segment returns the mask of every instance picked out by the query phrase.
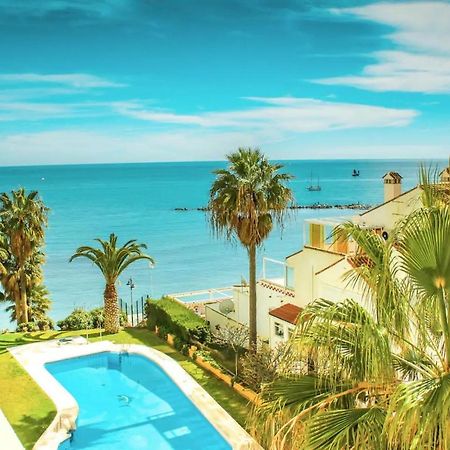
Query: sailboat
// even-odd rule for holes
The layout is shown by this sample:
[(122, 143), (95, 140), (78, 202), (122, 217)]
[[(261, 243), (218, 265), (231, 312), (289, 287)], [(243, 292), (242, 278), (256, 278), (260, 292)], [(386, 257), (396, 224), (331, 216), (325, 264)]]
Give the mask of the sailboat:
[(355, 177), (359, 176), (360, 175), (360, 171), (355, 169), (353, 169), (352, 176)]
[(321, 191), (321, 187), (319, 181), (319, 176), (317, 179), (317, 184), (315, 185), (312, 184), (312, 174), (311, 172), (310, 184), (307, 188), (308, 191)]

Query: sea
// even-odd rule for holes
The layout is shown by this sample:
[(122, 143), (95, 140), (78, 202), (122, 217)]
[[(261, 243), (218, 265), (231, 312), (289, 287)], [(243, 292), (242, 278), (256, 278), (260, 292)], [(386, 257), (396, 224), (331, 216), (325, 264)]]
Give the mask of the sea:
[[(80, 245), (95, 245), (94, 238), (107, 239), (110, 233), (117, 234), (121, 243), (133, 239), (148, 246), (147, 252), (157, 261), (153, 268), (146, 262), (139, 262), (124, 273), (118, 281), (119, 296), (125, 301), (146, 296), (159, 297), (165, 294), (230, 286), (248, 279), (247, 254), (239, 245), (213, 235), (205, 211), (196, 210), (207, 205), (210, 186), (214, 178), (214, 170), (225, 167), (226, 162), (196, 162), (0, 167), (0, 192), (10, 191), (19, 187), (38, 191), (45, 204), (50, 208), (48, 228), (46, 232), (44, 280), (52, 301), (50, 316), (56, 320), (63, 318), (76, 307), (93, 308), (102, 305), (104, 284), (101, 274), (88, 260), (81, 259), (68, 263), (71, 256)], [(416, 185), (421, 164), (441, 168), (446, 167), (446, 161), (389, 160), (297, 160), (293, 161), (281, 161), (284, 170), (295, 177), (290, 184), (295, 196), (296, 203), (301, 205), (358, 203), (374, 205), (383, 202), (383, 189), (382, 176), (389, 171), (398, 171), (403, 177), (403, 191)], [(259, 275), (263, 256), (280, 260), (303, 248), (304, 219), (317, 217), (352, 216), (359, 211), (336, 209), (299, 209), (291, 211), (283, 229), (276, 228), (258, 252)], [(0, 329), (13, 328), (2, 305), (0, 305)], [(319, 183), (322, 191), (308, 191), (307, 186)], [(135, 287), (131, 292), (126, 283), (131, 277)], [(351, 176), (354, 169), (359, 171), (360, 177)]]

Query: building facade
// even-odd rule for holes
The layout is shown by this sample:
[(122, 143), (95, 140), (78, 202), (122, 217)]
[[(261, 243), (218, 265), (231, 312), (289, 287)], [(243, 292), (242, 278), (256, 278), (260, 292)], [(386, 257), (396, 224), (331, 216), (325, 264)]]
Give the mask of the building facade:
[[(357, 215), (344, 217), (335, 217), (328, 219), (307, 219), (304, 224), (304, 246), (297, 252), (286, 257), (285, 261), (277, 261), (264, 257), (263, 266), (263, 277), (257, 282), (257, 324), (258, 336), (272, 346), (288, 340), (294, 328), (298, 316), (307, 304), (319, 298), (323, 298), (337, 302), (349, 298), (365, 304), (364, 294), (351, 284), (348, 279), (348, 273), (360, 263), (360, 257), (356, 255), (356, 244), (350, 239), (337, 239), (333, 234), (334, 229), (344, 223), (350, 221), (365, 229), (372, 230), (386, 239), (391, 231), (399, 221), (421, 206), (421, 187), (417, 186), (409, 191), (402, 192), (402, 176), (396, 172), (388, 172), (382, 179), (384, 187), (384, 202), (369, 210)], [(205, 316), (213, 329), (218, 324), (222, 326), (231, 323), (239, 323), (248, 325), (248, 286), (234, 286), (232, 302), (224, 309), (219, 302), (206, 307)], [(266, 276), (268, 264), (279, 264), (283, 276), (276, 278)], [(440, 173), (440, 182), (450, 184), (450, 166)]]

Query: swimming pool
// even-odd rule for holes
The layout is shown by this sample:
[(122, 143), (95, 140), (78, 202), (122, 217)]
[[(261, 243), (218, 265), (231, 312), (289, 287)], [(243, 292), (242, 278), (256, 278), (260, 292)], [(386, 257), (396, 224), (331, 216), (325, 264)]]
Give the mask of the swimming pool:
[(59, 450), (97, 450), (104, 449), (137, 450), (143, 449), (166, 450), (221, 450), (232, 449), (230, 445), (158, 364), (144, 356), (132, 353), (107, 351), (48, 363), (44, 366), (77, 401), (79, 408), (77, 427), (70, 440), (66, 440), (59, 446)]

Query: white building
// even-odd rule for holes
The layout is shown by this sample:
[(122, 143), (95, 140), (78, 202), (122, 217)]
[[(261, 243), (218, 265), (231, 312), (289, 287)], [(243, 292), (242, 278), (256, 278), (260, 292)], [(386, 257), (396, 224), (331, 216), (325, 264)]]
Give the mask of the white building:
[[(360, 256), (356, 256), (356, 244), (350, 240), (338, 240), (331, 237), (334, 228), (345, 222), (351, 221), (366, 229), (370, 229), (386, 238), (396, 223), (421, 205), (420, 186), (402, 193), (402, 177), (396, 172), (389, 172), (383, 176), (384, 190), (384, 203), (355, 216), (306, 220), (304, 226), (305, 241), (302, 249), (286, 258), (284, 262), (263, 258), (263, 277), (257, 282), (257, 326), (259, 338), (268, 341), (272, 347), (280, 342), (287, 341), (295, 325), (297, 317), (306, 305), (317, 298), (323, 298), (334, 301), (340, 301), (349, 297), (362, 302), (362, 294), (353, 289), (345, 278), (345, 274), (360, 263)], [(248, 325), (248, 287), (239, 285), (233, 287), (233, 299), (224, 305), (217, 303), (208, 305), (205, 309), (205, 315), (212, 329), (218, 324), (223, 326), (229, 322), (237, 322)], [(267, 264), (278, 264), (284, 272), (280, 278), (270, 278), (266, 276)], [(450, 166), (440, 173), (440, 183), (450, 183)]]

